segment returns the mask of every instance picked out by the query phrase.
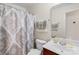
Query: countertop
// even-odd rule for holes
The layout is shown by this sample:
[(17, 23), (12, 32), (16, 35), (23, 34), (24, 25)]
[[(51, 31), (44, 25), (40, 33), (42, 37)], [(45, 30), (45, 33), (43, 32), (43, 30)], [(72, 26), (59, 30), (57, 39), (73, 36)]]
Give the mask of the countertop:
[(73, 55), (77, 54), (78, 56), (79, 52), (79, 48), (77, 47), (76, 46), (74, 50), (72, 49), (68, 49), (54, 43), (53, 40), (51, 40), (48, 42), (44, 45), (43, 44), (43, 48), (46, 48), (47, 49), (60, 55)]

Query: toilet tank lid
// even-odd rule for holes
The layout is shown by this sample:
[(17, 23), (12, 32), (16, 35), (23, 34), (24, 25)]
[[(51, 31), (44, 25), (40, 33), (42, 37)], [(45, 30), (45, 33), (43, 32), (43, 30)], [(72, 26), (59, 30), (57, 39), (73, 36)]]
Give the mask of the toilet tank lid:
[(42, 43), (46, 43), (46, 41), (40, 39), (36, 39), (36, 42)]

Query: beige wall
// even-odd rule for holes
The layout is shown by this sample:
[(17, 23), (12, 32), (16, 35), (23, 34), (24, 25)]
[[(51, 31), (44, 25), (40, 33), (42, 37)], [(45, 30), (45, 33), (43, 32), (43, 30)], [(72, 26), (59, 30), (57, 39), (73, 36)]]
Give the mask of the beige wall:
[(58, 32), (57, 36), (60, 37), (66, 37), (66, 32), (67, 34), (66, 27), (66, 23), (67, 25), (66, 20), (66, 13), (70, 12), (74, 10), (79, 9), (79, 4), (75, 3), (77, 4), (61, 4), (52, 8), (51, 11), (51, 18), (52, 24), (54, 22), (58, 22), (59, 24), (59, 28), (57, 34)]
[(50, 29), (50, 11), (51, 7), (55, 4), (39, 4), (35, 5), (32, 9), (32, 13), (36, 15), (38, 16), (36, 17), (40, 18), (37, 20), (46, 20), (47, 22), (47, 26), (46, 30), (48, 31), (41, 31), (43, 32), (39, 31), (41, 32), (37, 31), (36, 32), (35, 34), (36, 38), (44, 40), (49, 40), (51, 36)]
[(31, 12), (31, 13), (36, 14), (40, 19), (41, 21), (41, 19), (44, 20), (51, 18), (50, 17), (50, 8), (52, 8), (52, 6), (56, 5), (52, 3), (53, 4), (49, 3), (39, 3), (37, 4), (33, 6), (32, 5)]

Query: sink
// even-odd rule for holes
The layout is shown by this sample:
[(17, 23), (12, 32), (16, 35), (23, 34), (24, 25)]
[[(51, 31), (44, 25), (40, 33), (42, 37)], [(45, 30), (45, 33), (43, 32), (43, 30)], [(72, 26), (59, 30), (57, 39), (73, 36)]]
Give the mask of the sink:
[(70, 42), (67, 40), (60, 40), (62, 41), (57, 41), (53, 43), (56, 44), (58, 48), (60, 53), (69, 54), (79, 54), (79, 53), (78, 50), (79, 52), (79, 47), (76, 45), (79, 45), (71, 41)]
[(79, 47), (75, 44), (73, 42), (69, 43), (65, 42), (61, 41), (63, 42), (58, 42), (58, 46), (60, 46), (61, 50), (62, 53), (67, 54), (79, 54), (78, 50), (79, 52)]
[(75, 44), (74, 42), (70, 41), (70, 42), (65, 40), (64, 42), (64, 40), (62, 41), (63, 40), (55, 42), (52, 40), (50, 41), (43, 46), (43, 47), (48, 49), (49, 50), (57, 53), (61, 55), (66, 55), (70, 54), (68, 55), (75, 54), (79, 54), (78, 50), (79, 52), (79, 44)]

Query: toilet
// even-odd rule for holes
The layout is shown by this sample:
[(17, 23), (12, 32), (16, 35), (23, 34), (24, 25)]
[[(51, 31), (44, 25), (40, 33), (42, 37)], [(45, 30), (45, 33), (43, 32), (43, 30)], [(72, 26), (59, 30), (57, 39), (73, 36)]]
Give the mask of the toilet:
[(43, 47), (42, 47), (46, 42), (46, 41), (38, 39), (36, 39), (36, 49), (31, 49), (30, 52), (29, 51), (27, 55), (40, 55), (43, 49)]

